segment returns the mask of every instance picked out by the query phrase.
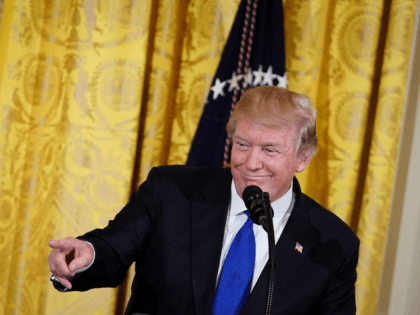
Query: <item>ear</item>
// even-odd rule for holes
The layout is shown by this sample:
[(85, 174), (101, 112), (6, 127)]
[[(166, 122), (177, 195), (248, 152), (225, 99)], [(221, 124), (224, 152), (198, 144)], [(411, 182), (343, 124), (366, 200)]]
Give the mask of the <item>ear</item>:
[(313, 154), (310, 150), (309, 152), (303, 152), (297, 157), (297, 161), (296, 172), (301, 172), (306, 169), (313, 156)]

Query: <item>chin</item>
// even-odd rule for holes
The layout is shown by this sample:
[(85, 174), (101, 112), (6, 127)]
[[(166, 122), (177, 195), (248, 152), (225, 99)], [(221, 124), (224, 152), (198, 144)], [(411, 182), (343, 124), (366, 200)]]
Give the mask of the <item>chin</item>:
[(255, 185), (261, 188), (262, 190), (262, 186), (266, 186), (265, 183), (267, 183), (269, 178), (268, 176), (263, 176), (252, 178), (244, 176), (243, 175), (241, 179), (245, 184), (245, 186)]
[(264, 184), (257, 181), (243, 181), (243, 185), (241, 185), (241, 189), (242, 188), (240, 196), (242, 197), (243, 190), (247, 187), (250, 186), (256, 186), (260, 188), (263, 192), (266, 192), (267, 190)]

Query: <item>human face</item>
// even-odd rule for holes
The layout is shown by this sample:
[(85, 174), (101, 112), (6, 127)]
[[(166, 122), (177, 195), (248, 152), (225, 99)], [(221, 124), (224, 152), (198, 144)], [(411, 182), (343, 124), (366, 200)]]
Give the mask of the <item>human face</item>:
[(231, 156), (231, 170), (236, 190), (239, 196), (242, 196), (243, 190), (250, 185), (255, 185), (261, 188), (265, 192), (269, 192), (271, 201), (275, 201), (284, 195), (290, 187), (293, 178), (296, 172), (303, 171), (310, 161), (304, 161), (296, 157), (294, 144), (295, 132), (295, 128), (276, 128), (270, 127), (256, 123), (250, 120), (238, 120), (233, 137), (233, 144)]

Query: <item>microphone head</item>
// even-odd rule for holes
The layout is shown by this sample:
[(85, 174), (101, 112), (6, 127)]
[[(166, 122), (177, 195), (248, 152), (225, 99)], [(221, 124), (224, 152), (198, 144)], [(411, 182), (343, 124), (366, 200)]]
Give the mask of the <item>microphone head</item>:
[(250, 185), (245, 188), (242, 195), (242, 199), (244, 200), (245, 205), (248, 210), (251, 210), (251, 205), (255, 200), (264, 198), (263, 197), (263, 191), (259, 187), (254, 185)]

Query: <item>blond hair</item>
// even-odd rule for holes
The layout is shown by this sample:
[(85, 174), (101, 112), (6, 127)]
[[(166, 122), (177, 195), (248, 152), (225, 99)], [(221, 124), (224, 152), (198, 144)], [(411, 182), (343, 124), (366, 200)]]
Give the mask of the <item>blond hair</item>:
[(307, 156), (313, 156), (316, 152), (318, 148), (318, 143), (316, 131), (316, 112), (307, 96), (293, 92), (283, 88), (270, 86), (261, 86), (249, 89), (244, 93), (239, 101), (236, 105), (227, 125), (227, 130), (229, 137), (233, 137), (235, 130), (237, 121), (244, 119), (248, 119), (256, 123), (276, 128), (296, 128), (295, 147), (296, 156), (304, 155)]

